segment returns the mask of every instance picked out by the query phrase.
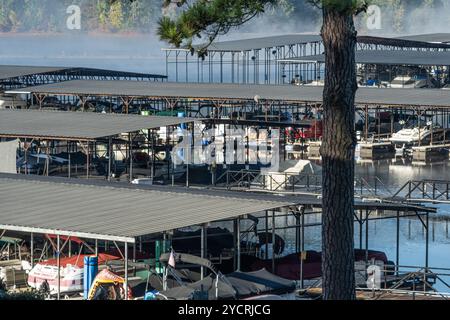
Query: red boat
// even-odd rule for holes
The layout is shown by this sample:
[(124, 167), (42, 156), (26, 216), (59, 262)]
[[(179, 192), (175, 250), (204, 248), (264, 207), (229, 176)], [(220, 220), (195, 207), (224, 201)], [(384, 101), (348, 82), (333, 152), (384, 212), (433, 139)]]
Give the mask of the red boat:
[[(259, 270), (264, 268), (278, 276), (286, 279), (295, 280), (300, 280), (300, 254), (296, 253), (275, 260), (275, 272), (272, 271), (272, 259), (264, 260), (257, 259), (249, 266), (250, 270)], [(321, 253), (314, 251), (307, 251), (303, 258), (303, 278), (305, 280), (318, 278), (322, 276), (321, 267)], [(382, 252), (368, 250), (368, 261), (374, 259), (378, 261), (381, 261), (386, 264), (389, 264), (386, 254)], [(355, 252), (355, 261), (366, 261), (366, 251), (357, 249)]]
[(311, 126), (307, 128), (301, 129), (286, 128), (286, 136), (290, 138), (290, 140), (294, 142), (302, 140), (316, 140), (321, 138), (323, 134), (323, 124), (321, 120), (311, 120)]

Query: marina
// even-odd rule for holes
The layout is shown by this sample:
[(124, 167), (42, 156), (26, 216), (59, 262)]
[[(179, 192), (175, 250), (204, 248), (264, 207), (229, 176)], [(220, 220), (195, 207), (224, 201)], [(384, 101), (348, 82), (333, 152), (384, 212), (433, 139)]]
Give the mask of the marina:
[[(16, 294), (39, 300), (238, 300), (242, 301), (277, 300), (303, 301), (329, 300), (330, 276), (338, 259), (351, 261), (351, 287), (355, 300), (450, 300), (450, 292), (450, 66), (450, 33), (436, 33), (409, 35), (360, 32), (354, 40), (355, 98), (343, 102), (344, 91), (330, 95), (329, 44), (316, 32), (308, 33), (261, 34), (233, 39), (211, 37), (207, 46), (202, 39), (172, 46), (158, 42), (138, 44), (143, 39), (134, 35), (117, 35), (112, 44), (103, 43), (112, 58), (95, 46), (98, 35), (76, 34), (72, 50), (54, 39), (57, 50), (50, 50), (52, 38), (34, 39), (33, 35), (11, 41), (45, 48), (41, 57), (14, 58), (16, 47), (7, 47), (0, 64), (0, 298)], [(331, 134), (329, 128), (346, 116), (352, 120), (346, 124), (352, 139), (338, 124)], [(334, 168), (343, 165), (353, 165), (354, 169), (329, 175)], [(354, 240), (351, 248), (338, 241), (343, 234)], [(338, 185), (353, 191), (344, 195), (338, 192)], [(345, 155), (335, 151), (348, 143)], [(349, 213), (345, 218), (333, 205)], [(156, 58), (148, 53), (150, 47), (158, 53)], [(345, 114), (340, 113), (341, 104), (346, 104)]]

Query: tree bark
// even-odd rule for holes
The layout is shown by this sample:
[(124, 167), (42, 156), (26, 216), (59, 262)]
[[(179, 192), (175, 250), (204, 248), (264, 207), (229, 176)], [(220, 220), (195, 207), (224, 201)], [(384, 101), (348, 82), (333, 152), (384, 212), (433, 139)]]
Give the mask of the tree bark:
[(357, 88), (355, 56), (356, 36), (352, 13), (348, 12), (340, 12), (334, 8), (323, 7), (323, 24), (321, 32), (325, 49), (326, 63), (325, 68), (326, 72), (323, 98), (324, 120), (324, 131), (321, 151), (323, 166), (323, 182), (322, 249), (323, 299), (328, 300), (355, 300), (354, 251), (354, 158), (356, 139), (354, 124), (355, 120), (355, 110), (354, 101)]

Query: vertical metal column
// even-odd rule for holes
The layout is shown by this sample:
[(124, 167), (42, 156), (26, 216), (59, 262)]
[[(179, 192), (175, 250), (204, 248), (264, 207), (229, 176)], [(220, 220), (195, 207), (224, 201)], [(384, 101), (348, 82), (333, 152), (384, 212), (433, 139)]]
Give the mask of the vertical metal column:
[(131, 133), (128, 134), (129, 146), (129, 162), (130, 160), (129, 169), (129, 182), (131, 183), (133, 179), (133, 159), (132, 146), (132, 142)]
[(60, 300), (60, 263), (60, 237), (61, 236), (57, 235), (57, 272), (57, 300)]
[(396, 273), (398, 276), (399, 268), (399, 250), (400, 232), (400, 214), (398, 210), (397, 209), (396, 222)]
[(265, 257), (264, 257), (267, 261), (268, 257), (268, 223), (269, 219), (268, 218), (268, 211), (265, 211)]
[(108, 181), (111, 181), (111, 173), (112, 155), (112, 149), (111, 151), (112, 145), (112, 137), (110, 136), (108, 140)]
[(89, 179), (89, 175), (90, 159), (90, 150), (89, 141), (87, 142), (86, 155), (87, 160), (86, 169), (86, 178)]
[(426, 243), (425, 260), (425, 265), (426, 271), (428, 271), (429, 263), (429, 214), (427, 211), (426, 216)]
[[(207, 225), (205, 224), (204, 223), (201, 227), (201, 258), (206, 258), (207, 250)], [(202, 265), (201, 270), (201, 279), (203, 279), (205, 275), (205, 269)]]
[(304, 208), (301, 212), (301, 234), (300, 238), (301, 244), (301, 258), (300, 262), (301, 270), (301, 287), (304, 288), (303, 266), (303, 260), (305, 252), (305, 212)]
[(129, 243), (125, 242), (124, 256), (125, 262), (124, 264), (125, 268), (124, 272), (125, 284), (125, 299), (123, 300), (128, 300), (128, 244)]
[(363, 225), (362, 218), (362, 210), (360, 210), (359, 221), (358, 220), (359, 224), (359, 235), (360, 239), (358, 240), (360, 240), (359, 249), (363, 249), (362, 238), (363, 238), (362, 233), (363, 233), (362, 228), (362, 223)]
[(275, 211), (272, 211), (272, 273), (275, 273), (275, 253), (274, 249), (275, 241)]
[(235, 230), (236, 234), (236, 242), (237, 250), (236, 255), (237, 253), (236, 259), (237, 263), (236, 268), (239, 272), (240, 271), (241, 265), (241, 252), (240, 233), (240, 217), (239, 217), (235, 220), (236, 226)]
[(67, 142), (67, 146), (68, 162), (68, 178), (72, 177), (71, 176), (71, 155), (70, 144), (68, 140)]
[(185, 62), (185, 74), (186, 72), (185, 77), (186, 83), (189, 82), (189, 78), (188, 73), (189, 75), (188, 66), (188, 59), (189, 51), (186, 51)]
[(365, 254), (366, 266), (368, 263), (368, 254), (369, 248), (368, 250), (369, 242), (368, 244), (369, 238), (369, 211), (370, 210), (366, 209), (365, 227)]
[(30, 238), (30, 262), (32, 269), (34, 266), (34, 235), (35, 234), (31, 233)]

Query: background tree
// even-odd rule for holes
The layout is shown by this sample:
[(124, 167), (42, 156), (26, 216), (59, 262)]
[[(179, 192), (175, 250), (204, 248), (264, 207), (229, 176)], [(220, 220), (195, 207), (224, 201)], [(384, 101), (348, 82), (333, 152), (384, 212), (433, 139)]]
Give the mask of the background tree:
[[(322, 282), (324, 299), (342, 300), (347, 299), (355, 299), (354, 249), (354, 158), (356, 139), (354, 128), (355, 116), (354, 98), (357, 89), (355, 56), (356, 38), (353, 16), (365, 10), (369, 1), (361, 0), (314, 0), (308, 2), (321, 9), (323, 22), (321, 32), (325, 49), (326, 62), (325, 67), (326, 71), (323, 95), (324, 129), (321, 151), (323, 166), (322, 260)], [(160, 20), (158, 32), (160, 38), (177, 47), (184, 45), (192, 49), (193, 38), (206, 38), (206, 43), (197, 53), (203, 56), (207, 54), (207, 48), (218, 35), (227, 33), (230, 29), (241, 25), (264, 12), (267, 8), (277, 5), (279, 1), (271, 0), (199, 0), (195, 1), (179, 0), (176, 4), (184, 9), (175, 19), (164, 17)], [(169, 0), (165, 5), (171, 5)]]
[[(0, 0), (0, 32), (61, 32), (66, 31), (66, 8), (70, 5), (79, 5), (82, 10), (82, 16), (83, 30), (88, 31), (119, 32), (126, 31), (147, 32), (153, 29), (159, 18), (167, 12), (160, 9), (164, 0), (4, 0)], [(439, 26), (446, 26), (450, 21), (450, 15), (445, 14), (450, 8), (450, 0), (370, 0), (375, 4), (381, 5), (383, 14), (383, 33), (412, 33), (439, 32)], [(276, 27), (276, 32), (291, 32), (300, 26), (302, 31), (309, 32), (317, 32), (322, 21), (321, 11), (311, 6), (308, 0), (276, 0), (274, 6), (267, 7), (264, 14), (263, 26), (270, 25)], [(364, 15), (360, 15), (355, 21), (358, 30), (365, 32), (374, 32), (365, 28)], [(243, 30), (261, 30), (261, 25), (250, 23)], [(120, 1), (120, 8), (116, 7), (110, 11), (112, 5)], [(117, 21), (118, 16), (121, 23), (113, 25), (110, 20)], [(178, 10), (183, 10), (183, 6)]]

